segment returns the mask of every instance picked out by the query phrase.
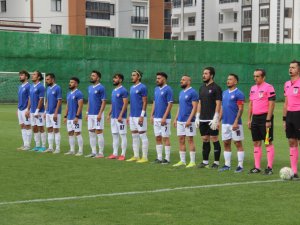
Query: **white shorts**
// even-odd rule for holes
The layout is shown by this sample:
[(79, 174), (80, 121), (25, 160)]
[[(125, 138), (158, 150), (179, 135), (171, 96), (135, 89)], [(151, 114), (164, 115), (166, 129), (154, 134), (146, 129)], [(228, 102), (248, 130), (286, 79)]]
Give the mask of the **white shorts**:
[(122, 121), (124, 122), (120, 123), (119, 123), (117, 119), (113, 118), (111, 120), (111, 133), (114, 134), (126, 134), (127, 132), (127, 128), (126, 119), (123, 118)]
[(161, 118), (154, 118), (154, 133), (156, 137), (159, 136), (166, 137), (170, 137), (171, 133), (171, 119), (167, 119), (166, 121), (166, 125), (164, 126), (161, 125)]
[(239, 125), (239, 129), (235, 131), (232, 130), (232, 125), (228, 124), (222, 124), (222, 139), (223, 141), (232, 139), (234, 141), (240, 141), (244, 140), (244, 136), (243, 127), (242, 125)]
[(37, 119), (34, 115), (34, 113), (30, 113), (31, 122), (31, 126), (38, 126), (40, 127), (45, 125), (44, 113), (38, 113), (38, 117)]
[(56, 123), (53, 119), (54, 114), (46, 114), (46, 127), (49, 128), (51, 127), (56, 128), (60, 128), (61, 124), (61, 114), (59, 114), (57, 115), (57, 119)]
[(177, 120), (177, 136), (196, 136), (196, 131), (195, 122), (192, 122), (190, 126), (189, 127), (185, 127), (186, 122), (178, 122)]
[(101, 118), (101, 120), (99, 121), (97, 121), (97, 115), (88, 115), (88, 130), (95, 130), (93, 129), (100, 130), (104, 130), (104, 113), (103, 111)]
[(67, 131), (70, 132), (72, 131), (77, 132), (81, 132), (82, 128), (82, 119), (78, 119), (78, 123), (76, 124), (75, 125), (73, 120), (67, 120)]
[(31, 123), (30, 118), (27, 118), (25, 115), (25, 111), (26, 113), (27, 109), (22, 110), (22, 111), (18, 109), (18, 116), (19, 124), (30, 125)]
[(144, 117), (143, 124), (141, 125), (138, 123), (139, 117), (132, 117), (128, 118), (130, 119), (130, 130), (132, 131), (136, 131), (136, 130), (140, 132), (147, 131), (147, 117)]

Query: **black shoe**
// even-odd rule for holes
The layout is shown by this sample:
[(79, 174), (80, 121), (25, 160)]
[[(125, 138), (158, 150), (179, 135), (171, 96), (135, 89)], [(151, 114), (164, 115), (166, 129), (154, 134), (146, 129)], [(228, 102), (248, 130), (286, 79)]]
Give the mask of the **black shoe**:
[(294, 174), (292, 178), (294, 180), (299, 180), (299, 178), (298, 174)]
[(257, 174), (261, 172), (261, 170), (256, 168), (252, 168), (249, 172), (249, 174)]
[(166, 160), (168, 159), (163, 159), (161, 163), (162, 164), (170, 164), (170, 161)]
[(215, 163), (214, 162), (211, 166), (212, 169), (218, 169), (219, 165)]
[(163, 162), (161, 160), (157, 159), (151, 163), (156, 164), (161, 164)]
[(273, 172), (272, 168), (269, 167), (265, 169), (264, 174), (265, 175), (272, 175), (273, 173)]
[(201, 163), (196, 167), (199, 168), (209, 168), (209, 165), (202, 162), (203, 163)]

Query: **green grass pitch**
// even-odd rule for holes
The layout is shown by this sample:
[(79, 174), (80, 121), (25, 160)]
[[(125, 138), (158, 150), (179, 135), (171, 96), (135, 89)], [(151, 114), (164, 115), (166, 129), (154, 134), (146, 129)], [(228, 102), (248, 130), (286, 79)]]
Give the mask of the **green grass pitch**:
[[(275, 152), (274, 175), (270, 176), (256, 175), (248, 175), (248, 170), (253, 167), (253, 149), (249, 131), (244, 125), (245, 135), (245, 171), (241, 174), (234, 174), (234, 169), (223, 173), (210, 169), (196, 169), (174, 168), (170, 165), (156, 165), (149, 163), (141, 165), (134, 163), (115, 161), (104, 159), (92, 159), (80, 157), (17, 151), (16, 148), (21, 145), (21, 136), (16, 115), (16, 105), (0, 105), (0, 136), (1, 140), (0, 151), (0, 225), (64, 225), (125, 224), (134, 225), (157, 224), (219, 224), (226, 225), (239, 224), (260, 225), (299, 224), (299, 200), (300, 194), (298, 181), (259, 183), (254, 184), (249, 182), (279, 180), (278, 172), (281, 167), (289, 165), (289, 155), (287, 142), (282, 126), (282, 103), (277, 103), (275, 111)], [(6, 204), (9, 202), (38, 199), (46, 199), (94, 195), (127, 192), (142, 192), (142, 193), (93, 197), (58, 201), (47, 201), (13, 204)], [(179, 159), (176, 132), (173, 127), (171, 140), (172, 146), (171, 161), (175, 164)], [(148, 135), (150, 144), (149, 151), (149, 158), (152, 162), (156, 157), (154, 136), (152, 126), (149, 124)], [(106, 156), (112, 152), (112, 143), (109, 123), (105, 124), (105, 152)], [(202, 160), (200, 135), (198, 130), (196, 138), (196, 158), (197, 164)], [(61, 130), (62, 138), (61, 148), (63, 153), (68, 150), (68, 142), (66, 129), (63, 125)], [(83, 126), (84, 148), (85, 155), (90, 152), (86, 121)], [(203, 186), (203, 188), (188, 189), (159, 192), (144, 192), (162, 189), (184, 187)], [(128, 145), (127, 158), (132, 155), (130, 134), (128, 134)], [(237, 166), (236, 151), (233, 147), (233, 153), (232, 168)], [(266, 154), (264, 150), (262, 166), (266, 166)], [(240, 185), (217, 186), (230, 183), (242, 183)], [(177, 108), (176, 104), (171, 111), (174, 117)], [(246, 123), (246, 108), (242, 120)], [(214, 160), (211, 152), (210, 160)], [(221, 164), (224, 162), (222, 153)]]

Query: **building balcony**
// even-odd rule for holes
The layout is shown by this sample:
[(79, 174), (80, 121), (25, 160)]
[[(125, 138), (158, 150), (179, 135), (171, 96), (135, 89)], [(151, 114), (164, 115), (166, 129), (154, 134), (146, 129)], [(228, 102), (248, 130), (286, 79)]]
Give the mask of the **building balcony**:
[(259, 37), (259, 43), (269, 43), (269, 37)]
[(260, 4), (269, 4), (270, 2), (270, 0), (260, 0), (259, 3)]
[(220, 23), (219, 25), (219, 29), (223, 31), (239, 31), (240, 27), (240, 24), (237, 22), (231, 21), (233, 22), (226, 21), (228, 22)]
[(18, 21), (4, 20), (0, 20), (0, 30), (12, 31), (25, 32), (33, 32), (38, 33), (40, 28), (41, 28), (41, 23), (39, 22), (32, 22)]
[(223, 4), (230, 3), (239, 2), (239, 0), (219, 0), (219, 4)]
[(236, 12), (240, 11), (240, 7), (241, 7), (238, 1), (237, 3), (236, 1), (234, 2), (230, 2), (226, 4), (219, 4), (219, 8), (221, 12)]
[(250, 18), (244, 18), (242, 21), (242, 26), (251, 26), (252, 24), (252, 19)]
[(131, 18), (131, 24), (142, 24), (147, 25), (148, 23), (148, 17), (133, 16)]

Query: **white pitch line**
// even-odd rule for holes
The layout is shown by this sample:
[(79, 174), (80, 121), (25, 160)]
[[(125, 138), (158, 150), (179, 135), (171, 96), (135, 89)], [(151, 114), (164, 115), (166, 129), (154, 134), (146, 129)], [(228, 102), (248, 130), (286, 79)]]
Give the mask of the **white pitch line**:
[(16, 201), (0, 202), (0, 206), (17, 204), (36, 203), (50, 202), (59, 201), (76, 200), (94, 198), (107, 197), (116, 196), (135, 195), (144, 194), (155, 193), (168, 192), (184, 190), (195, 189), (202, 189), (218, 187), (235, 186), (254, 184), (262, 184), (267, 183), (282, 182), (282, 180), (278, 179), (276, 180), (259, 181), (239, 182), (230, 183), (218, 184), (212, 184), (208, 185), (192, 186), (181, 187), (171, 188), (159, 189), (144, 191), (122, 192), (111, 193), (103, 194), (88, 195), (78, 196), (52, 198), (44, 199), (38, 199), (24, 200)]

